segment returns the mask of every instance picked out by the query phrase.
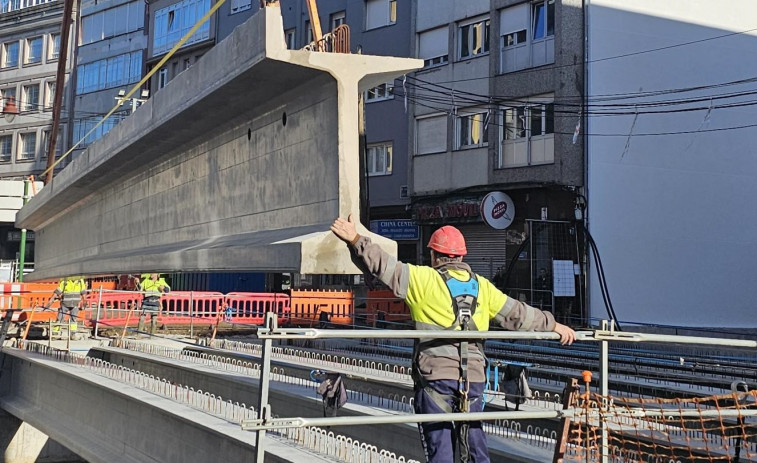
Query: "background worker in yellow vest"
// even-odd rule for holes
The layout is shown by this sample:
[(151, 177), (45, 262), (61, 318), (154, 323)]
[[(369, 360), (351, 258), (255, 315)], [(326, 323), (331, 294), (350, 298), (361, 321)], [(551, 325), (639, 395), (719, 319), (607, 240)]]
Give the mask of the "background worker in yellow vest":
[(71, 323), (76, 323), (78, 314), (79, 306), (87, 292), (87, 285), (82, 276), (74, 276), (61, 279), (58, 287), (56, 288), (47, 305), (49, 307), (56, 299), (60, 299), (60, 306), (58, 313), (57, 322), (61, 323), (64, 322), (66, 312), (69, 312), (69, 319)]
[(163, 277), (156, 273), (142, 274), (142, 280), (140, 281), (138, 289), (143, 292), (142, 309), (139, 322), (139, 330), (142, 331), (144, 327), (145, 317), (148, 312), (151, 314), (151, 332), (155, 331), (157, 323), (157, 316), (161, 310), (160, 296), (170, 291), (170, 287)]

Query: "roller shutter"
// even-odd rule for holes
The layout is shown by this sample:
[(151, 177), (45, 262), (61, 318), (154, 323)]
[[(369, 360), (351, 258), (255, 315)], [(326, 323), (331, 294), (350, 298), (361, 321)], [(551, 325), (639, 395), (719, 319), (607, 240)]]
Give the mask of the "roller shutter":
[(499, 268), (506, 265), (506, 230), (496, 230), (485, 224), (471, 224), (469, 225), (460, 225), (459, 228), (466, 240), (466, 245), (468, 253), (464, 259), (471, 267), (474, 272), (491, 280)]

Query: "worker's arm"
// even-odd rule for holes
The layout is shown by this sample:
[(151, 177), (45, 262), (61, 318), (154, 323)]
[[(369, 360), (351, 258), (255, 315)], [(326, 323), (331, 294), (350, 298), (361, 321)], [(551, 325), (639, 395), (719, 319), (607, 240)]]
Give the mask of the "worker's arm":
[(56, 288), (47, 303), (45, 307), (45, 308), (49, 308), (54, 302), (55, 300), (60, 298), (61, 297), (62, 291), (58, 288)]
[(371, 242), (370, 238), (358, 234), (351, 214), (347, 220), (338, 217), (330, 228), (334, 234), (349, 245), (363, 262), (368, 272), (378, 278), (392, 290), (396, 296), (403, 299), (407, 297), (409, 278), (409, 270), (408, 266), (392, 257), (377, 245)]
[[(558, 333), (562, 344), (571, 344), (575, 339), (575, 333), (571, 328), (556, 322), (551, 312), (538, 309), (508, 296), (492, 285), (488, 280), (481, 279), (493, 296), (492, 300), (502, 304), (497, 312), (497, 307), (491, 307), (495, 312), (492, 319), (496, 324), (507, 330), (516, 331), (538, 331), (543, 332), (552, 331)], [(504, 303), (501, 302), (504, 297)]]

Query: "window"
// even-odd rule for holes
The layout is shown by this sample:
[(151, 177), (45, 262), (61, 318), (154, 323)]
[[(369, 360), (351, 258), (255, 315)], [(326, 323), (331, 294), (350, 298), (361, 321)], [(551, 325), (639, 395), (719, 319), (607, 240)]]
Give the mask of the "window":
[(23, 133), (19, 134), (19, 148), (18, 159), (23, 160), (27, 160), (34, 159), (36, 154), (36, 132), (31, 132), (27, 133)]
[(449, 32), (447, 27), (440, 28), (420, 33), (419, 36), (419, 43), (418, 58), (423, 59), (425, 67), (435, 66), (444, 64), (448, 62)]
[(48, 55), (48, 60), (55, 60), (59, 58), (60, 48), (60, 34), (51, 34), (48, 49), (49, 50)]
[(17, 67), (19, 63), (19, 42), (15, 42), (3, 43), (3, 50), (2, 68)]
[(287, 48), (291, 50), (296, 49), (296, 29), (290, 29), (285, 31), (285, 40)]
[(419, 155), (444, 152), (447, 150), (447, 115), (436, 115), (432, 116), (422, 117), (416, 119), (416, 154)]
[(234, 14), (243, 11), (251, 9), (251, 0), (231, 0), (231, 4), (230, 8), (231, 8), (230, 14)]
[(16, 87), (8, 87), (0, 90), (0, 96), (2, 97), (2, 101), (0, 101), (0, 108), (4, 109), (7, 104), (11, 102), (15, 104), (17, 103), (16, 94)]
[(144, 29), (145, 1), (138, 0), (125, 4), (104, 10), (82, 17), (81, 24), (81, 45), (84, 45), (143, 29)]
[[(92, 143), (100, 138), (107, 133), (120, 122), (125, 119), (130, 112), (124, 113), (117, 113), (111, 116), (95, 129), (95, 127), (101, 118), (95, 117), (84, 118), (75, 120), (73, 126), (73, 139), (78, 141), (87, 136), (80, 146), (85, 146)], [(60, 153), (56, 148), (56, 155)]]
[(385, 100), (393, 98), (393, 82), (389, 82), (370, 89), (366, 93), (366, 102), (371, 102)]
[[(46, 129), (42, 131), (43, 138), (42, 136), (41, 154), (40, 158), (47, 158), (47, 154), (49, 150), (50, 129)], [(60, 156), (62, 149), (61, 144), (62, 134), (64, 130), (62, 126), (58, 131), (55, 149), (56, 157)]]
[(39, 111), (39, 94), (40, 88), (39, 84), (23, 86), (23, 90), (22, 111)]
[(189, 58), (185, 58), (183, 62), (184, 64), (184, 68), (182, 69), (186, 70), (190, 68), (191, 66), (191, 62)]
[(158, 75), (158, 88), (161, 89), (165, 87), (167, 85), (168, 81), (168, 72), (167, 68), (163, 68), (159, 70)]
[(330, 22), (330, 30), (332, 31), (338, 27), (346, 22), (346, 15), (345, 11), (341, 11), (331, 15)]
[(550, 36), (554, 36), (554, 0), (545, 0), (532, 4), (532, 10), (533, 36), (534, 40), (543, 39)]
[(555, 11), (554, 0), (540, 0), (534, 3), (527, 3), (504, 9), (500, 11), (500, 72), (505, 73), (554, 62), (554, 55)]
[[(194, 26), (195, 22), (204, 16), (210, 9), (210, 0), (184, 0), (156, 11), (154, 19), (153, 56), (160, 54), (169, 50)], [(210, 21), (206, 21), (184, 44), (183, 47), (208, 39), (210, 31)]]
[(141, 79), (142, 73), (142, 51), (137, 51), (77, 66), (78, 77), (76, 93), (79, 95), (109, 88), (113, 88), (137, 82)]
[(12, 148), (12, 143), (13, 135), (0, 135), (0, 161), (7, 162), (11, 160)]
[(392, 143), (385, 143), (368, 146), (366, 152), (366, 168), (369, 176), (388, 175), (392, 173)]
[(28, 64), (40, 63), (42, 58), (42, 37), (34, 37), (26, 40), (26, 56), (25, 63)]
[(457, 148), (475, 147), (484, 146), (488, 143), (489, 111), (480, 112), (465, 114), (458, 116), (456, 120), (457, 136)]
[(527, 103), (520, 103), (504, 108), (501, 112), (502, 122), (501, 147), (499, 167), (515, 167), (554, 163), (554, 104), (550, 95), (549, 97), (533, 98)]
[(314, 39), (314, 36), (313, 31), (310, 25), (310, 21), (305, 21), (305, 25), (306, 37), (305, 43), (308, 44), (313, 43)]
[(489, 42), (490, 20), (486, 19), (477, 22), (461, 25), (458, 30), (459, 58), (464, 59), (473, 57), (484, 54), (489, 52)]
[(373, 29), (394, 24), (396, 21), (397, 12), (396, 11), (396, 0), (366, 0), (365, 7), (365, 30)]

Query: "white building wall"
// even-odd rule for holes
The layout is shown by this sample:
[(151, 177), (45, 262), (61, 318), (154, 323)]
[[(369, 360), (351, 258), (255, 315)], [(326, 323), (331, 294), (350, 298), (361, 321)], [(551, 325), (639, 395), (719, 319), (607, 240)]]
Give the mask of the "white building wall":
[[(603, 96), (708, 86), (702, 90), (631, 99), (614, 98), (606, 103), (634, 104), (705, 97), (705, 101), (649, 108), (625, 109), (626, 115), (588, 117), (588, 226), (599, 247), (612, 300), (618, 319), (635, 322), (707, 327), (756, 327), (754, 285), (757, 280), (757, 207), (753, 206), (757, 193), (757, 113), (753, 104), (728, 109), (722, 105), (755, 100), (753, 95), (722, 99), (708, 97), (737, 92), (755, 92), (756, 82), (718, 87), (710, 86), (757, 77), (757, 4), (752, 0), (711, 1), (707, 0), (590, 0), (587, 12), (588, 54), (588, 96), (593, 105)], [(595, 265), (591, 266), (589, 285), (591, 317), (606, 318)], [(701, 108), (690, 112), (643, 114), (644, 110), (668, 111), (686, 108)], [(601, 109), (592, 105), (590, 115)], [(644, 136), (672, 132), (686, 133)]]

